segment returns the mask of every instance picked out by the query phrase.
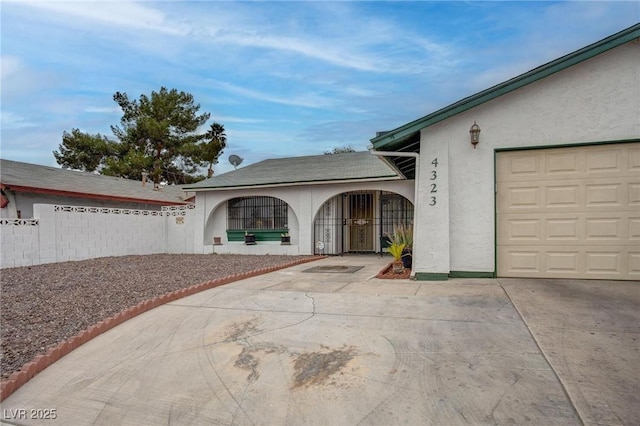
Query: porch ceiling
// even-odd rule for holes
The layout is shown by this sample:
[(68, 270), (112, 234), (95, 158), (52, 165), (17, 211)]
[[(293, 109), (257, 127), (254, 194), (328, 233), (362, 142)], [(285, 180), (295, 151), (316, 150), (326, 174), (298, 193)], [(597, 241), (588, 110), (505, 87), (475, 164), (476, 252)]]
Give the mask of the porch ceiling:
[[(387, 156), (389, 157), (384, 157), (391, 162), (407, 179), (415, 179), (416, 159), (411, 157)], [(397, 146), (397, 148), (393, 147), (385, 147), (385, 151), (407, 152), (418, 153), (420, 152), (420, 132), (416, 132), (404, 139)]]

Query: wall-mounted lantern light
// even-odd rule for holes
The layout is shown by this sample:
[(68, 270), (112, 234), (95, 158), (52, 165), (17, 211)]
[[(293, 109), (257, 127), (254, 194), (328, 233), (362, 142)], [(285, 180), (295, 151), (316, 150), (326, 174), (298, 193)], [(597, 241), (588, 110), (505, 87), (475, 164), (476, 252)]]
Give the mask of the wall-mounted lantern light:
[(474, 124), (471, 127), (469, 133), (470, 131), (470, 141), (473, 146), (474, 150), (479, 142), (479, 137), (481, 130), (479, 126), (477, 125), (475, 121), (474, 120)]

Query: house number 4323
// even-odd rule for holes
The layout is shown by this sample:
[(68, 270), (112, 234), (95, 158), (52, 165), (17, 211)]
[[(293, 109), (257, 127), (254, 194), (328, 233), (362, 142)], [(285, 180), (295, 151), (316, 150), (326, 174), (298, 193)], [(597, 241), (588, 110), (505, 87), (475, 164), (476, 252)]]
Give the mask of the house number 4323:
[(437, 203), (437, 179), (438, 177), (437, 172), (438, 160), (439, 159), (435, 158), (431, 161), (432, 167), (430, 171), (430, 176), (429, 178), (431, 182), (430, 185), (430, 193), (429, 206), (435, 206)]

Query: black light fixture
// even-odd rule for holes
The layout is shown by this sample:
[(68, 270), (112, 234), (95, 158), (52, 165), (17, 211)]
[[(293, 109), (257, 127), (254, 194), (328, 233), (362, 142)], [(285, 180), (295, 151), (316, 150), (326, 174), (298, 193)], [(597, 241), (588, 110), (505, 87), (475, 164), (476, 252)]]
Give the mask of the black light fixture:
[(479, 137), (481, 130), (479, 126), (477, 124), (475, 120), (474, 119), (474, 123), (471, 127), (469, 133), (470, 131), (470, 139), (474, 149), (476, 148), (476, 146), (479, 142)]

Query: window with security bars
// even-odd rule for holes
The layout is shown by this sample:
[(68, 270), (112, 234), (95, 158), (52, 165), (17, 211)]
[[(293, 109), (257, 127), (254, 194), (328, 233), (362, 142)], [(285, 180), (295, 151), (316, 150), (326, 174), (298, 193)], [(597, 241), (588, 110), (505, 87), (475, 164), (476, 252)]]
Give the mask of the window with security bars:
[(395, 226), (400, 225), (409, 226), (413, 226), (413, 204), (408, 200), (400, 195), (383, 191), (380, 198), (381, 202), (380, 208), (381, 224), (381, 235), (386, 236), (392, 234)]
[(277, 198), (265, 196), (257, 196), (253, 197), (242, 197), (229, 200), (227, 204), (227, 230), (258, 230), (281, 229), (287, 228), (288, 208), (287, 203)]

